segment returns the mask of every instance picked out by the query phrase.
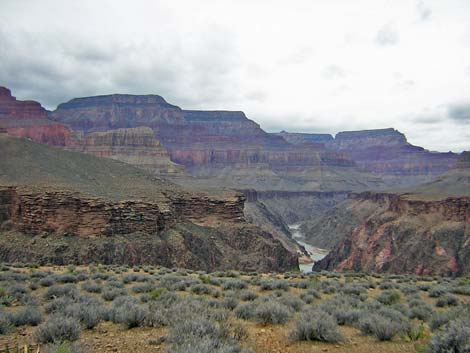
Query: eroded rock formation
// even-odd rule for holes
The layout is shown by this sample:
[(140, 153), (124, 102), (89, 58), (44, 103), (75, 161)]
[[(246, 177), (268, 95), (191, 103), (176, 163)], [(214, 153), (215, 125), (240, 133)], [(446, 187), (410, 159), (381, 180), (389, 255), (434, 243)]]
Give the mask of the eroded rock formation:
[(450, 198), (430, 201), (420, 200), (408, 200), (403, 196), (392, 194), (366, 192), (350, 195), (350, 203), (355, 204), (359, 207), (364, 203), (370, 203), (375, 206), (370, 208), (370, 213), (349, 233), (342, 240), (324, 259), (314, 265), (315, 270), (325, 269), (343, 271), (349, 270), (371, 272), (401, 273), (455, 275), (461, 275), (470, 273), (470, 247), (469, 243), (470, 235), (470, 197)]
[[(454, 167), (458, 156), (453, 153), (445, 153), (431, 152), (420, 147), (412, 145), (408, 142), (404, 134), (392, 128), (384, 129), (340, 132), (332, 139), (325, 138), (322, 142), (328, 150), (343, 153), (361, 168), (368, 171), (381, 178), (390, 186), (407, 186), (416, 185), (431, 180), (437, 176), (446, 172)], [(293, 143), (302, 144), (309, 140), (320, 142), (316, 134), (281, 133), (282, 137)]]
[(168, 103), (160, 96), (109, 95), (109, 96), (78, 98), (62, 104), (51, 114), (52, 118), (68, 125), (77, 132), (86, 134), (111, 129), (144, 126), (151, 128), (167, 150), (172, 161), (184, 165), (191, 174), (199, 179), (197, 183), (205, 187), (223, 187), (292, 190), (306, 189), (310, 190), (329, 189), (355, 190), (362, 189), (367, 185), (377, 185), (378, 179), (360, 172), (355, 167), (354, 163), (342, 153), (334, 151), (326, 151), (322, 144), (299, 146), (289, 143), (280, 136), (269, 134), (262, 130), (259, 125), (247, 118), (243, 112), (229, 111), (202, 111), (184, 110)]
[(153, 264), (208, 270), (231, 268), (266, 271), (282, 271), (298, 268), (297, 255), (287, 249), (270, 234), (245, 221), (243, 211), (245, 198), (242, 194), (228, 191), (215, 194), (194, 193), (124, 163), (50, 147), (2, 134), (0, 138), (0, 149), (6, 152), (0, 160), (0, 184), (6, 185), (0, 188), (0, 261), (18, 261), (61, 264), (98, 262), (102, 263)]
[(185, 175), (184, 167), (170, 161), (168, 152), (162, 147), (160, 142), (156, 139), (152, 129), (145, 127), (136, 127), (138, 128), (119, 129), (102, 132), (96, 132), (86, 135), (77, 148), (78, 151), (94, 155), (99, 157), (115, 159), (164, 176), (181, 175)]
[(11, 91), (4, 87), (0, 87), (0, 127), (13, 136), (29, 138), (37, 142), (50, 145), (61, 146), (71, 146), (75, 144), (73, 135), (69, 128), (60, 123), (52, 121), (47, 117), (47, 111), (38, 102), (32, 101), (19, 101), (11, 95)]

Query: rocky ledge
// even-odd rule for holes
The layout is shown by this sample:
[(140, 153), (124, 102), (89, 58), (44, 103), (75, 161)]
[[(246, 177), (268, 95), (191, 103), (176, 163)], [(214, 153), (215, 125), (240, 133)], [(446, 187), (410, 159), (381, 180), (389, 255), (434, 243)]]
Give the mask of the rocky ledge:
[(289, 251), (270, 234), (245, 222), (243, 214), (244, 197), (239, 194), (225, 200), (196, 195), (188, 199), (181, 196), (172, 200), (167, 208), (153, 202), (133, 201), (112, 202), (67, 191), (41, 192), (32, 192), (14, 187), (2, 187), (0, 191), (0, 261), (23, 261), (60, 264), (95, 262), (113, 264), (157, 264), (171, 267), (176, 266), (206, 270), (234, 268), (251, 271), (283, 271), (299, 268), (296, 254)]

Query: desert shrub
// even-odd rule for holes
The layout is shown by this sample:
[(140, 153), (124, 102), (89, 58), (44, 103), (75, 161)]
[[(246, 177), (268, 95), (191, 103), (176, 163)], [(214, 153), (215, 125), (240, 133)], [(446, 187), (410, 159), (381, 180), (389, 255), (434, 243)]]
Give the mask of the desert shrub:
[(369, 334), (373, 335), (380, 340), (383, 341), (392, 339), (397, 333), (406, 333), (411, 330), (411, 325), (408, 319), (399, 311), (395, 310), (391, 307), (383, 307), (375, 308), (372, 307), (368, 308), (364, 308), (355, 326), (356, 326), (365, 334)]
[(76, 319), (69, 317), (57, 315), (53, 315), (48, 317), (46, 321), (38, 327), (34, 334), (37, 341), (41, 343), (58, 343), (66, 341), (76, 341), (80, 336), (81, 330), (79, 322)]
[(200, 295), (205, 294), (207, 295), (211, 293), (211, 287), (208, 286), (204, 284), (193, 284), (189, 289), (192, 293)]
[(396, 289), (398, 287), (396, 283), (389, 281), (385, 281), (380, 283), (379, 288), (382, 290), (387, 290)]
[(225, 308), (231, 310), (232, 310), (237, 306), (239, 301), (238, 300), (235, 296), (227, 296), (221, 301), (221, 305)]
[(128, 328), (138, 327), (143, 325), (145, 319), (148, 312), (143, 306), (137, 304), (133, 298), (127, 297), (120, 297), (115, 300), (111, 309), (108, 313), (109, 319), (115, 323), (119, 323), (123, 324)]
[(428, 296), (433, 298), (437, 298), (440, 297), (448, 292), (448, 290), (446, 287), (442, 286), (433, 286), (428, 292)]
[(181, 322), (172, 327), (170, 335), (170, 346), (167, 351), (169, 353), (230, 353), (244, 352), (236, 341), (234, 334), (230, 332), (227, 326), (209, 320), (205, 318), (193, 318), (193, 319)]
[(254, 292), (249, 290), (245, 290), (240, 293), (240, 299), (244, 301), (253, 301), (258, 298), (258, 294)]
[(49, 277), (42, 278), (39, 280), (39, 284), (44, 287), (48, 287), (52, 286), (55, 282), (55, 278), (52, 276), (47, 276)]
[(291, 339), (298, 341), (312, 341), (335, 342), (342, 341), (343, 338), (338, 329), (338, 326), (334, 317), (324, 311), (316, 309), (318, 310), (310, 310), (302, 313), (296, 322), (293, 329), (290, 334)]
[(66, 296), (70, 298), (74, 298), (78, 296), (78, 291), (76, 287), (72, 284), (66, 284), (68, 285), (63, 285), (59, 286), (55, 285), (48, 288), (44, 294), (44, 298), (48, 300), (63, 296)]
[(428, 304), (424, 302), (420, 301), (414, 301), (410, 302), (410, 314), (409, 316), (411, 319), (416, 318), (423, 321), (428, 321), (432, 315), (433, 311), (432, 307)]
[(95, 282), (90, 281), (86, 281), (81, 285), (82, 289), (90, 293), (101, 293), (102, 290), (101, 285)]
[(8, 285), (7, 295), (8, 295), (16, 299), (18, 299), (29, 292), (29, 290), (25, 285), (16, 283), (15, 283)]
[(72, 300), (66, 297), (59, 297), (55, 299), (44, 305), (44, 309), (47, 314), (56, 313), (65, 313), (65, 309), (70, 305), (73, 303)]
[(11, 325), (8, 316), (2, 311), (0, 311), (0, 335), (7, 333)]
[(270, 301), (261, 302), (256, 308), (254, 312), (254, 317), (257, 322), (264, 325), (271, 324), (281, 324), (287, 322), (291, 314), (291, 310), (285, 305), (274, 300), (268, 300)]
[(43, 321), (43, 316), (41, 312), (35, 307), (25, 307), (9, 314), (9, 320), (12, 325), (17, 326), (22, 326), (27, 325), (36, 326)]
[(297, 311), (301, 310), (304, 305), (304, 301), (302, 300), (298, 297), (293, 295), (286, 294), (280, 298), (280, 302), (288, 307), (289, 307), (295, 311)]
[(359, 296), (367, 292), (367, 290), (362, 284), (354, 283), (347, 283), (342, 289), (341, 287), (341, 292), (347, 295), (354, 295)]
[(116, 298), (120, 296), (123, 296), (127, 294), (126, 290), (122, 289), (108, 288), (104, 290), (103, 289), (102, 295), (101, 295), (104, 300), (108, 301), (112, 301)]
[(406, 295), (410, 295), (418, 292), (419, 290), (419, 288), (415, 285), (402, 285), (400, 288), (401, 292)]
[(15, 299), (15, 298), (9, 295), (5, 294), (4, 295), (0, 295), (0, 304), (1, 306), (5, 306), (7, 307), (11, 306)]
[(446, 311), (438, 311), (433, 313), (429, 322), (429, 326), (432, 331), (434, 331), (445, 325), (450, 321), (455, 319), (458, 315), (457, 311), (452, 310), (448, 310)]
[(248, 320), (252, 319), (254, 317), (254, 313), (257, 306), (257, 304), (251, 302), (249, 303), (243, 303), (238, 305), (234, 310), (234, 312), (237, 318), (241, 319)]
[(344, 296), (338, 295), (332, 297), (325, 300), (320, 304), (319, 308), (324, 311), (333, 316), (336, 320), (339, 325), (352, 324), (358, 320), (360, 315), (360, 312), (359, 308), (360, 302), (357, 298), (353, 297)]
[(439, 332), (433, 335), (428, 347), (428, 353), (445, 353), (449, 352), (460, 353), (470, 352), (470, 320), (468, 317), (454, 320), (449, 323)]
[(264, 280), (259, 283), (261, 291), (262, 290), (279, 290), (288, 291), (289, 289), (289, 284), (287, 281), (279, 280)]
[(465, 295), (470, 296), (470, 285), (466, 285), (462, 286), (459, 286), (452, 289), (452, 292), (456, 294)]
[(67, 307), (65, 310), (66, 315), (74, 318), (78, 320), (85, 328), (90, 329), (94, 328), (104, 317), (104, 308), (98, 303), (93, 301), (89, 302), (76, 303)]
[(57, 282), (65, 284), (66, 283), (74, 283), (78, 282), (78, 280), (76, 276), (72, 274), (62, 274), (60, 275), (56, 275), (55, 277)]
[(222, 288), (225, 290), (247, 289), (247, 284), (245, 281), (241, 280), (228, 280), (224, 282), (223, 281)]
[(377, 313), (372, 313), (363, 315), (359, 320), (358, 325), (361, 331), (365, 334), (372, 334), (381, 341), (390, 340), (397, 334), (404, 331), (402, 325), (401, 327), (400, 322), (395, 321), (390, 318), (382, 316)]
[(376, 300), (385, 305), (390, 305), (398, 303), (400, 300), (400, 293), (396, 291), (383, 291), (380, 295), (376, 297)]
[(290, 285), (292, 287), (302, 289), (307, 289), (309, 285), (309, 283), (305, 281), (301, 281), (299, 282), (291, 282)]
[(121, 282), (117, 280), (112, 280), (107, 282), (107, 287), (112, 288), (124, 288), (124, 284)]
[(141, 283), (143, 284), (138, 284), (133, 286), (131, 289), (134, 293), (147, 293), (152, 292), (155, 288), (154, 284), (150, 283)]
[(97, 273), (92, 274), (91, 277), (92, 279), (97, 280), (108, 280), (109, 278), (109, 274), (97, 272)]
[(438, 307), (453, 306), (457, 306), (459, 303), (459, 301), (457, 297), (453, 295), (447, 294), (445, 294), (437, 300), (436, 305)]
[(321, 295), (317, 289), (313, 288), (309, 288), (306, 292), (306, 294), (313, 296), (316, 299), (321, 299)]

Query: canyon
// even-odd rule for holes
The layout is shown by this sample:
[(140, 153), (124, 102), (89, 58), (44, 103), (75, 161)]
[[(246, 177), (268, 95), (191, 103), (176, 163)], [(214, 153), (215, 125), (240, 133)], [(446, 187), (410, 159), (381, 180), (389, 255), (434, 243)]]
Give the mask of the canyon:
[(339, 204), (313, 222), (309, 222), (304, 225), (304, 231), (310, 242), (320, 246), (327, 246), (332, 250), (326, 257), (314, 265), (314, 270), (331, 269), (342, 271), (354, 270), (367, 272), (412, 273), (420, 275), (461, 275), (470, 273), (469, 257), (470, 253), (470, 153), (464, 152), (460, 156), (454, 169), (441, 176), (435, 181), (423, 184), (416, 188), (389, 192), (366, 192), (349, 194), (348, 199)]
[[(392, 128), (341, 132), (336, 135), (280, 132), (268, 133), (241, 111), (207, 111), (185, 110), (169, 103), (162, 96), (117, 94), (77, 98), (61, 104), (53, 111), (47, 111), (37, 102), (16, 100), (8, 89), (0, 88), (0, 136), (5, 142), (3, 150), (10, 158), (0, 165), (0, 184), (2, 188), (0, 215), (4, 230), (1, 255), (12, 261), (16, 258), (36, 256), (38, 262), (61, 262), (153, 263), (202, 269), (229, 268), (284, 270), (311, 261), (305, 246), (331, 250), (327, 257), (314, 264), (314, 270), (360, 271), (401, 273), (461, 275), (470, 272), (465, 258), (468, 245), (468, 154), (442, 153), (429, 151), (409, 143), (404, 134)], [(32, 158), (38, 154), (24, 143), (35, 142), (54, 147), (40, 156), (41, 166)], [(62, 256), (44, 249), (51, 239), (65, 246)], [(36, 245), (17, 252), (11, 247), (31, 242), (30, 236), (45, 256), (34, 255)], [(30, 139), (34, 142), (11, 142), (7, 136)], [(295, 240), (292, 234), (292, 224), (297, 224)], [(94, 255), (89, 258), (82, 248)]]
[(228, 191), (209, 194), (192, 192), (125, 163), (50, 147), (0, 133), (0, 150), (4, 153), (0, 161), (0, 221), (0, 260), (5, 261), (31, 261), (41, 263), (61, 264), (65, 263), (154, 264), (209, 270), (215, 269), (236, 268), (251, 271), (282, 271), (298, 268), (297, 255), (289, 251), (270, 234), (255, 226), (246, 222), (243, 214), (244, 194)]

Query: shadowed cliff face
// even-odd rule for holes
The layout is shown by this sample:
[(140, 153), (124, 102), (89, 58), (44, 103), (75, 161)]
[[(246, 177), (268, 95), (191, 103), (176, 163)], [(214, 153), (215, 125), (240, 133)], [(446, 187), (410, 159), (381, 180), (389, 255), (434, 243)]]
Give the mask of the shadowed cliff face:
[(349, 270), (371, 272), (455, 275), (461, 275), (470, 273), (470, 247), (469, 243), (470, 215), (470, 197), (452, 198), (436, 201), (409, 200), (399, 195), (389, 194), (364, 193), (350, 195), (349, 207), (363, 207), (366, 202), (371, 213), (362, 215), (362, 220), (352, 231), (348, 232), (340, 243), (322, 260), (314, 265), (315, 270), (325, 269), (343, 271)]

